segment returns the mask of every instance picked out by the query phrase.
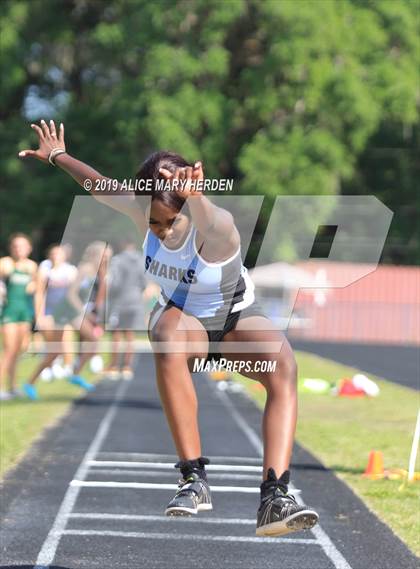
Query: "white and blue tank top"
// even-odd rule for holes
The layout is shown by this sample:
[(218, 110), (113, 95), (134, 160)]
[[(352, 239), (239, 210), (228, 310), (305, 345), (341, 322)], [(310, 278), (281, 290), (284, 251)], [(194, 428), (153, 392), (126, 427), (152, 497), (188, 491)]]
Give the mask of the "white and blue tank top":
[(161, 292), (159, 302), (163, 307), (170, 300), (177, 306), (186, 312), (200, 318), (209, 318), (224, 315), (228, 312), (236, 312), (249, 306), (255, 301), (254, 285), (248, 273), (247, 269), (242, 262), (240, 249), (229, 259), (215, 263), (206, 261), (199, 255), (196, 245), (196, 229), (192, 223), (187, 237), (178, 249), (170, 249), (149, 229), (146, 234), (143, 246), (145, 262), (145, 275), (160, 286)]
[(65, 262), (61, 264), (57, 267), (53, 267), (52, 263), (48, 258), (40, 263), (39, 268), (46, 275), (47, 281), (45, 304), (45, 315), (52, 315), (55, 308), (66, 296), (70, 286), (77, 275), (77, 269), (75, 266)]

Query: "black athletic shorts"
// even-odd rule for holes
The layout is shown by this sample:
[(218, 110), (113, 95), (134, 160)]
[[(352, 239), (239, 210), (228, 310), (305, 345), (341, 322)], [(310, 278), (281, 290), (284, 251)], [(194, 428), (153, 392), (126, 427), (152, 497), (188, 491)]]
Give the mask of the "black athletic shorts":
[[(229, 311), (227, 317), (224, 315), (202, 318), (195, 316), (206, 330), (209, 342), (214, 343), (220, 342), (226, 334), (235, 328), (237, 322), (245, 317), (254, 316), (261, 316), (268, 318), (258, 302), (254, 301), (250, 306), (236, 312)], [(161, 314), (166, 310), (173, 306), (178, 306), (170, 300), (164, 307), (157, 301), (150, 314), (149, 321), (149, 326), (153, 318), (159, 319), (158, 312), (161, 311)], [(213, 359), (217, 361), (223, 356), (218, 352), (209, 352), (205, 362)], [(186, 310), (186, 314), (190, 314)]]

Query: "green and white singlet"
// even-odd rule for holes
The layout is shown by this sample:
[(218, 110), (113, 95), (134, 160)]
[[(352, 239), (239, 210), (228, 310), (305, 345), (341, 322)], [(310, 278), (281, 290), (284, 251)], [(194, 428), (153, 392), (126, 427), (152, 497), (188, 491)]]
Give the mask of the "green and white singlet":
[(27, 293), (26, 288), (33, 278), (31, 273), (14, 268), (14, 270), (9, 274), (5, 280), (6, 290), (6, 301), (3, 307), (0, 319), (1, 324), (25, 322), (32, 322), (34, 317), (33, 295)]

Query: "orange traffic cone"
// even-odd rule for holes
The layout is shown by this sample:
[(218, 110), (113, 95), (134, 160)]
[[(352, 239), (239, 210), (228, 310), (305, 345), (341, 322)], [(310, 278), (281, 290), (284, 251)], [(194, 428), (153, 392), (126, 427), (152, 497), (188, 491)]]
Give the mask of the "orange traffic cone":
[(364, 390), (356, 388), (351, 379), (345, 378), (341, 380), (338, 392), (338, 396), (343, 397), (362, 397), (366, 396), (366, 392)]
[(210, 372), (210, 376), (213, 380), (218, 381), (227, 380), (228, 378), (228, 374), (226, 371), (222, 370), (217, 370), (219, 371), (212, 371)]
[(384, 474), (383, 455), (381, 451), (372, 450), (369, 454), (368, 464), (366, 469), (364, 473), (363, 472), (363, 477), (369, 478), (374, 480), (376, 479), (383, 478)]

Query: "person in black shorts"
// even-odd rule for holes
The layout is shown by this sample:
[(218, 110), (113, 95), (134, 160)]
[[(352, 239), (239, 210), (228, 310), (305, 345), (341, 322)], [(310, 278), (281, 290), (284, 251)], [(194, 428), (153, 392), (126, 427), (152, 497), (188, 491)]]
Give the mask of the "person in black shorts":
[[(274, 371), (258, 371), (256, 366), (242, 374), (261, 383), (267, 392), (262, 428), (264, 444), (263, 479), (260, 486), (261, 500), (257, 513), (256, 534), (274, 536), (312, 527), (317, 523), (318, 515), (312, 508), (298, 504), (288, 489), (290, 473), (289, 469), (297, 417), (297, 370), (293, 353), (285, 337), (254, 304), (253, 284), (241, 260), (240, 235), (230, 212), (213, 204), (196, 185), (205, 178), (201, 162), (191, 163), (173, 152), (156, 152), (147, 158), (136, 175), (137, 180), (152, 182), (151, 201), (145, 209), (142, 201), (119, 185), (107, 194), (95, 191), (95, 182), (108, 178), (68, 154), (65, 149), (63, 124), (57, 132), (54, 122), (41, 121), (41, 125), (31, 125), (38, 135), (39, 149), (19, 152), (20, 157), (30, 156), (59, 167), (86, 188), (90, 186), (90, 193), (98, 200), (130, 217), (144, 238), (143, 248), (146, 276), (161, 285), (161, 295), (149, 321), (149, 335), (154, 353), (158, 390), (179, 458), (176, 464), (183, 476), (177, 492), (166, 508), (166, 515), (186, 515), (212, 509), (211, 495), (205, 468), (210, 459), (202, 455), (198, 421), (198, 403), (191, 375), (195, 358), (207, 358), (210, 353), (221, 353), (228, 361), (272, 361), (276, 363)], [(256, 343), (273, 345), (277, 348), (263, 354), (255, 350)], [(235, 352), (229, 343), (249, 346), (246, 354)], [(170, 183), (170, 191), (161, 191), (155, 186), (159, 180)]]

